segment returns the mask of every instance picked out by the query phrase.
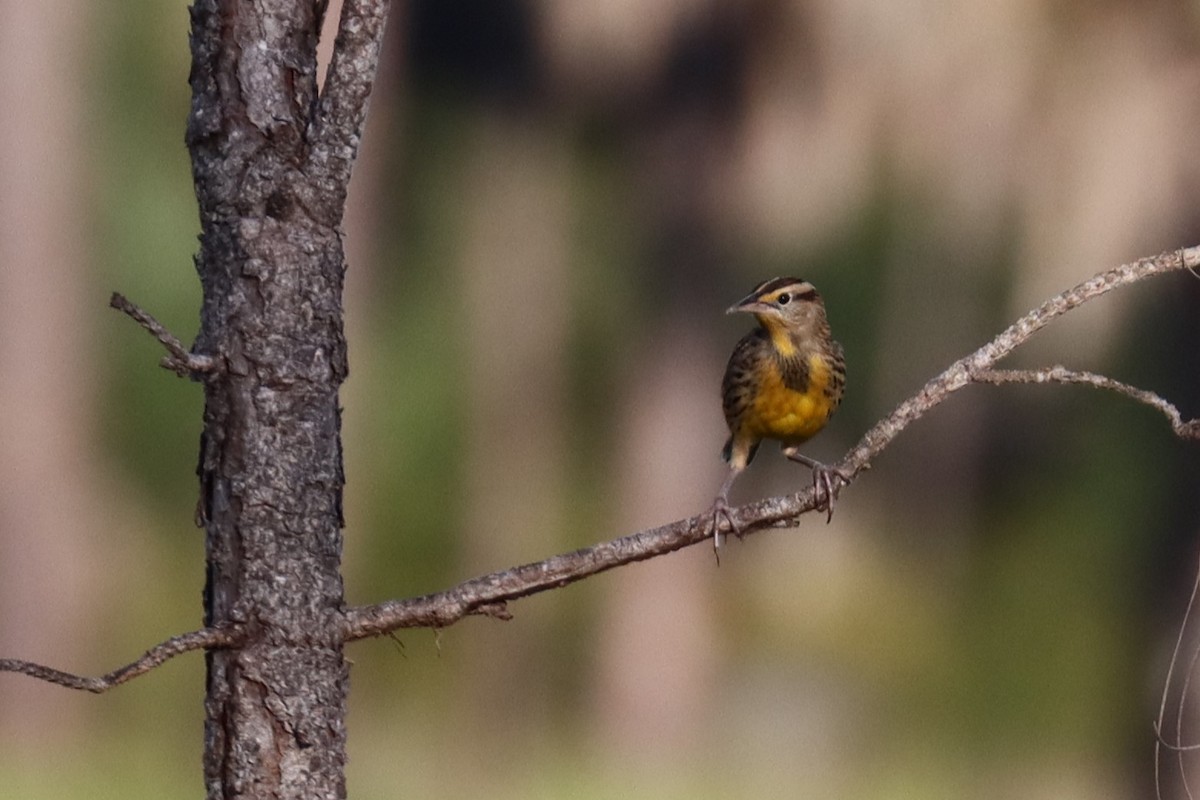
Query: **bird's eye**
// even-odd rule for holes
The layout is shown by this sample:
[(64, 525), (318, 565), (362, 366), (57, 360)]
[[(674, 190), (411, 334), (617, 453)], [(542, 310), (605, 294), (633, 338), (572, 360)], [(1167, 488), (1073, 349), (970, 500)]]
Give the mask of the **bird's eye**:
[(777, 299), (777, 303), (781, 306), (787, 305), (790, 301), (792, 299), (790, 294), (785, 292), (779, 295)]

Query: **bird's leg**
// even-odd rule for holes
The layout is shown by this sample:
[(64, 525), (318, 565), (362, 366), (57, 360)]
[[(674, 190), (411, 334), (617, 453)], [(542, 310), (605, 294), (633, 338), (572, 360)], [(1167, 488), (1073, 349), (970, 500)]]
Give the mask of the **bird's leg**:
[(738, 532), (731, 516), (726, 499), (722, 496), (718, 496), (710, 510), (714, 555), (719, 567), (720, 561), (720, 554), (721, 538), (719, 530), (719, 517), (724, 517), (731, 530)]
[(824, 508), (827, 513), (827, 524), (831, 521), (834, 505), (839, 491), (842, 485), (848, 485), (849, 477), (840, 470), (826, 465), (800, 453), (795, 446), (786, 446), (781, 450), (787, 458), (810, 467), (812, 471), (814, 491), (816, 497), (818, 510)]
[(729, 473), (724, 481), (718, 494), (708, 513), (710, 520), (714, 551), (719, 565), (720, 534), (719, 529), (719, 518), (723, 517), (731, 531), (740, 536), (740, 532), (730, 512), (728, 504), (728, 494), (737, 476), (741, 471), (741, 467), (731, 466)]

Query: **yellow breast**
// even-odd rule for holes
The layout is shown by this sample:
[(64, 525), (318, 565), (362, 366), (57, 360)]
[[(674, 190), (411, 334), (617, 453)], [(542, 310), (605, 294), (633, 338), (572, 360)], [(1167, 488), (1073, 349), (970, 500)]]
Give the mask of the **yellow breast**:
[(760, 373), (752, 406), (744, 425), (746, 433), (755, 437), (776, 439), (795, 444), (811, 438), (825, 426), (834, 409), (834, 404), (825, 391), (832, 375), (824, 359), (814, 354), (809, 357), (809, 381), (805, 391), (801, 392), (786, 387), (777, 364), (771, 363)]

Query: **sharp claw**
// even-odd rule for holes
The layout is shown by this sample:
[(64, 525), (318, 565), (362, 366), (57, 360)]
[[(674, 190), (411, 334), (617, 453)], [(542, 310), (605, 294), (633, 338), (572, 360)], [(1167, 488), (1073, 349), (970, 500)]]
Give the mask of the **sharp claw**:
[(849, 484), (850, 480), (849, 476), (836, 467), (829, 467), (798, 452), (794, 446), (789, 446), (782, 448), (785, 456), (792, 460), (810, 467), (812, 471), (815, 505), (816, 510), (826, 510), (827, 524), (831, 522), (834, 506), (841, 487)]
[(822, 470), (821, 477), (825, 489), (827, 518), (827, 525), (831, 522), (835, 498), (833, 487), (833, 482), (829, 472)]
[(835, 502), (841, 486), (848, 483), (847, 477), (837, 469), (818, 464), (813, 467), (813, 477), (814, 491), (817, 502), (816, 507), (819, 511), (823, 506), (827, 513), (827, 525), (831, 522)]
[(715, 557), (719, 567), (720, 559), (719, 555), (721, 543), (720, 526), (719, 518), (724, 517), (730, 531), (741, 538), (741, 533), (733, 519), (726, 501), (719, 496), (710, 509), (710, 521), (714, 552)]

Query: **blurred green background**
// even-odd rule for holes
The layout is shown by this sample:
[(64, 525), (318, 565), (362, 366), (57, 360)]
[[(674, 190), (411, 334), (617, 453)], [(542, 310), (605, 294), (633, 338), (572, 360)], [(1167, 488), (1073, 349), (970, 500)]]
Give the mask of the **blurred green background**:
[[(351, 376), (344, 390), (347, 473), (346, 584), (352, 604), (435, 591), (469, 577), (696, 513), (709, 505), (723, 475), (718, 385), (729, 350), (748, 325), (721, 312), (764, 277), (798, 274), (820, 287), (849, 364), (846, 404), (807, 452), (830, 461), (928, 378), (1049, 296), (1119, 262), (1200, 241), (1194, 186), (1200, 171), (1200, 7), (1194, 2), (1099, 3), (999, 0), (928, 4), (876, 0), (611, 2), (414, 0), (396, 4), (346, 220)], [(350, 797), (538, 797), (1113, 798), (1148, 796), (1154, 772), (1151, 722), (1195, 565), (1200, 450), (1175, 439), (1156, 412), (1085, 388), (969, 388), (905, 433), (843, 497), (831, 526), (807, 516), (798, 528), (732, 543), (718, 570), (703, 546), (514, 604), (511, 623), (483, 620), (351, 646)], [(202, 534), (192, 526), (201, 390), (157, 368), (159, 345), (105, 305), (117, 288), (189, 341), (198, 327), (199, 287), (191, 262), (198, 225), (182, 131), (188, 109), (187, 11), (184, 3), (5, 2), (0, 44), (0, 406), (0, 653), (90, 674), (108, 671), (159, 640), (201, 624)], [(98, 698), (0, 674), (0, 797), (185, 798), (201, 795), (203, 657), (192, 654)], [(1057, 322), (1010, 363), (1095, 369), (1166, 395), (1188, 416), (1200, 415), (1200, 280), (1182, 273), (1118, 292)], [(810, 477), (767, 447), (733, 493), (738, 502), (804, 487)]]

